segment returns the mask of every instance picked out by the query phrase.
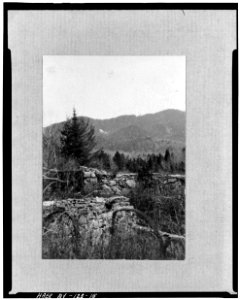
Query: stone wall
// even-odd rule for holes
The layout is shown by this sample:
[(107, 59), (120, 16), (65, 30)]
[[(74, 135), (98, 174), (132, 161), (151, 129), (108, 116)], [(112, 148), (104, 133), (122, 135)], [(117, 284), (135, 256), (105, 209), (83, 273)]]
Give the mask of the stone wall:
[[(108, 198), (94, 197), (79, 199), (72, 199), (53, 201), (47, 201), (43, 202), (43, 245), (46, 245), (43, 249), (43, 257), (48, 258), (49, 254), (48, 248), (44, 241), (46, 237), (50, 241), (58, 240), (61, 236), (65, 236), (67, 240), (73, 238), (82, 240), (77, 251), (74, 249), (68, 249), (69, 257), (67, 258), (77, 258), (75, 257), (70, 257), (80, 251), (79, 256), (84, 256), (85, 250), (88, 258), (106, 258), (103, 256), (107, 254), (112, 235), (113, 225), (125, 230), (128, 226), (132, 227), (133, 223), (136, 222), (136, 216), (134, 212), (120, 211), (117, 216), (114, 225), (112, 222), (113, 212), (123, 208), (134, 208), (129, 204), (129, 199), (123, 196), (117, 196)], [(68, 244), (74, 247), (73, 243), (69, 242)], [(59, 230), (59, 228), (63, 228), (63, 230)]]
[[(84, 182), (84, 191), (87, 195), (84, 196), (80, 195), (78, 199), (67, 199), (47, 201), (43, 201), (43, 258), (116, 258), (124, 252), (130, 243), (130, 247), (136, 247), (135, 252), (140, 252), (139, 257), (143, 257), (151, 259), (162, 259), (165, 257), (179, 259), (183, 259), (183, 255), (185, 246), (185, 238), (161, 232), (156, 232), (151, 225), (151, 221), (143, 223), (144, 214), (136, 210), (131, 204), (128, 195), (137, 185), (136, 174), (118, 174), (114, 177), (106, 172), (91, 168), (82, 167)], [(170, 186), (174, 188), (185, 185), (185, 177), (179, 175), (165, 176), (158, 174), (153, 174), (153, 179), (159, 188)], [(145, 255), (140, 251), (146, 251)], [(141, 243), (139, 247), (139, 239)], [(150, 257), (147, 253), (151, 253)]]
[[(136, 177), (137, 179), (137, 173), (131, 173), (117, 174), (113, 179), (111, 174), (106, 172), (91, 168), (82, 167), (83, 172), (84, 176), (84, 191), (86, 194), (91, 193), (96, 196), (109, 197), (116, 195), (117, 196), (121, 195), (128, 196), (132, 189), (136, 187), (137, 182)], [(160, 187), (164, 185), (169, 185), (169, 184), (173, 185), (177, 188), (184, 185), (185, 186), (185, 175), (165, 175), (154, 173), (153, 175), (153, 179)]]
[[(43, 258), (114, 258), (117, 252), (119, 247), (124, 247), (124, 243), (131, 237), (140, 237), (144, 245), (150, 247), (150, 252), (153, 248), (160, 253), (154, 253), (154, 259), (159, 259), (175, 257), (177, 259), (183, 259), (182, 253), (185, 253), (185, 238), (161, 232), (156, 233), (152, 227), (139, 225), (139, 218), (137, 212), (130, 203), (128, 198), (123, 196), (116, 196), (107, 198), (98, 197), (94, 197), (79, 199), (72, 199), (53, 201), (47, 201), (43, 202)], [(66, 257), (59, 257), (61, 250)], [(58, 253), (58, 256), (54, 256), (54, 251)], [(121, 243), (117, 246), (116, 247), (116, 243)], [(58, 248), (53, 251), (54, 247)]]

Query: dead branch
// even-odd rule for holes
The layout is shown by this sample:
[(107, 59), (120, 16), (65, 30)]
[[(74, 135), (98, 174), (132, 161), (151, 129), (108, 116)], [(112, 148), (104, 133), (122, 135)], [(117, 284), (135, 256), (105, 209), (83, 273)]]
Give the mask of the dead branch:
[(49, 187), (55, 182), (53, 181), (51, 182), (44, 188), (43, 193), (44, 194)]
[(64, 170), (53, 169), (49, 169), (45, 167), (43, 167), (43, 169), (49, 172), (61, 173), (74, 172), (82, 172), (83, 170), (82, 169), (78, 169)]
[(61, 179), (48, 177), (44, 175), (43, 174), (43, 179), (48, 180), (59, 181), (57, 182), (67, 183), (67, 181), (59, 180)]
[(184, 241), (185, 239), (185, 237), (160, 231), (161, 230), (156, 230), (156, 229), (152, 221), (147, 215), (140, 211), (136, 209), (127, 207), (123, 207), (118, 209), (113, 212), (112, 221), (112, 225), (114, 225), (114, 220), (117, 213), (121, 211), (130, 211), (134, 212), (144, 219), (149, 224), (151, 228), (150, 229), (142, 227), (137, 228), (140, 229), (147, 231), (153, 231), (158, 234), (157, 235), (158, 237), (160, 236), (164, 238), (168, 238), (172, 240), (179, 240)]
[(159, 231), (159, 234), (163, 237), (167, 237), (171, 239), (172, 240), (178, 240), (185, 241), (185, 237), (184, 236), (180, 236), (175, 234), (171, 234), (166, 232)]

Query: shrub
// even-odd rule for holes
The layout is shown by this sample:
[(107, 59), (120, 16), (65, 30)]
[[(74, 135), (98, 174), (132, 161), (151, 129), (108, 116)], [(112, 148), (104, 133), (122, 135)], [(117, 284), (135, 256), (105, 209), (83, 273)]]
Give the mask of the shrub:
[(138, 177), (138, 181), (137, 185), (135, 189), (131, 194), (130, 199), (131, 204), (137, 209), (143, 212), (149, 216), (157, 226), (159, 230), (164, 231), (175, 234), (182, 235), (185, 233), (185, 205), (184, 186), (180, 185), (180, 186), (172, 184), (165, 184), (158, 180), (153, 180), (152, 175), (141, 171)]

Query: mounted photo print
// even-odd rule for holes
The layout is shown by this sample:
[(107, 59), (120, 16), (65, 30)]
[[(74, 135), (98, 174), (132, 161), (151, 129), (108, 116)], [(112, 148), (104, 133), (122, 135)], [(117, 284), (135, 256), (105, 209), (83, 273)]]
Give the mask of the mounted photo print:
[(147, 259), (160, 260), (173, 259), (181, 260), (185, 258), (185, 129), (186, 115), (185, 111), (186, 65), (184, 56), (43, 56), (43, 220), (42, 243), (43, 258), (52, 259)]
[[(237, 291), (235, 234), (237, 205), (234, 195), (234, 155), (233, 137), (237, 128), (238, 110), (237, 3), (43, 3), (4, 3), (4, 118), (5, 124), (4, 140), (9, 142), (12, 151), (4, 149), (4, 167), (12, 174), (4, 179), (4, 204), (4, 260), (6, 283), (5, 296), (42, 298), (117, 297), (182, 297), (208, 296), (235, 297)], [(11, 153), (11, 162), (6, 161)]]

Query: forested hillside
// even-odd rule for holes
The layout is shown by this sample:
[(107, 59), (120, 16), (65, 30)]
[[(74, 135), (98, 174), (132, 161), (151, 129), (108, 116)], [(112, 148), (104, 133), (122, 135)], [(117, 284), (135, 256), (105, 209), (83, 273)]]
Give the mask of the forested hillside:
[[(93, 119), (85, 117), (78, 117), (89, 121), (95, 129), (96, 143), (96, 149), (103, 149), (108, 153), (114, 154), (115, 151), (120, 151), (131, 156), (135, 156), (154, 153), (164, 155), (166, 149), (172, 150), (178, 160), (182, 160), (182, 150), (185, 146), (185, 112), (177, 110), (167, 110), (153, 114), (147, 114), (139, 117), (132, 115), (120, 116), (115, 118), (103, 120)], [(58, 145), (60, 141), (59, 139), (61, 130), (63, 127), (64, 122), (51, 125), (43, 129), (44, 138)]]

